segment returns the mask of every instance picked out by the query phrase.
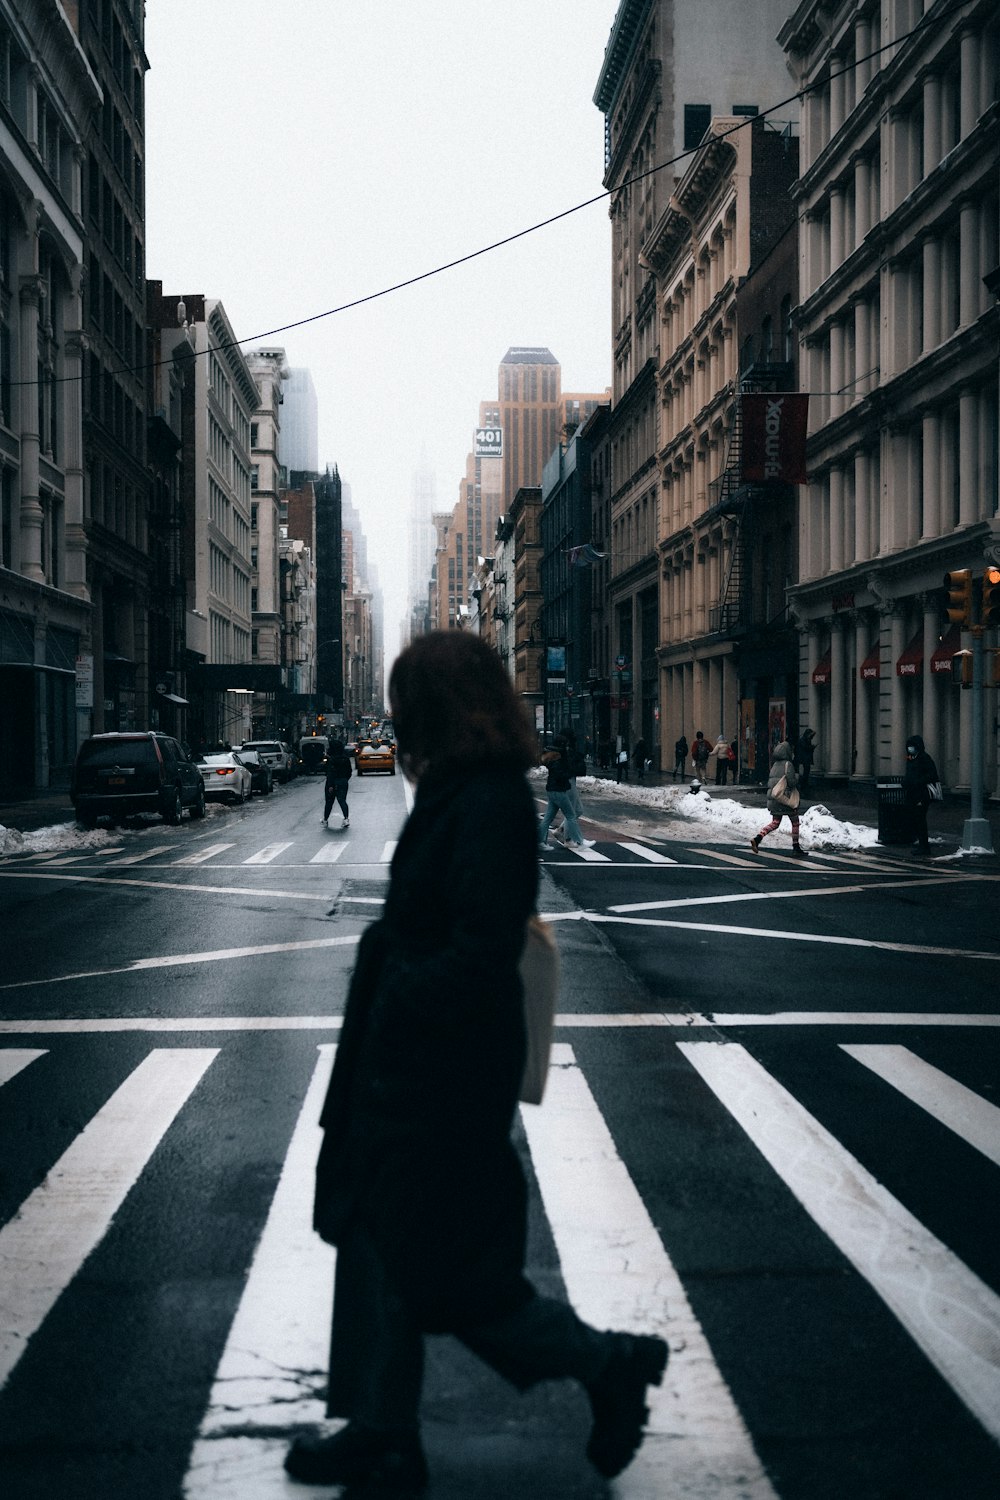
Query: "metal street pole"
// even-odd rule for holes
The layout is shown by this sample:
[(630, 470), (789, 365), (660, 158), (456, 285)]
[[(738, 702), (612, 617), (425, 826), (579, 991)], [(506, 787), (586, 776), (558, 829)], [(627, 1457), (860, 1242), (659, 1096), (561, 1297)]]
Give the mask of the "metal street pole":
[(990, 824), (983, 816), (984, 754), (984, 702), (985, 696), (983, 630), (981, 625), (972, 628), (972, 699), (971, 722), (972, 748), (970, 787), (971, 815), (965, 822), (961, 847), (964, 851), (978, 850), (993, 853)]

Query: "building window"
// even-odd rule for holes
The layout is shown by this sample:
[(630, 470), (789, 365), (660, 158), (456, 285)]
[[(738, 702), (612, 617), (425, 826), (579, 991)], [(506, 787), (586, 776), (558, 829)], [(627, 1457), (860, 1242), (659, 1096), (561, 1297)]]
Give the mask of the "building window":
[(251, 490), (256, 491), (259, 486), (259, 465), (255, 464), (251, 464)]
[(258, 505), (254, 502), (251, 506), (251, 518), (250, 522), (251, 530), (256, 531), (258, 528)]
[(695, 149), (703, 139), (711, 121), (711, 104), (684, 104), (684, 149), (687, 151)]

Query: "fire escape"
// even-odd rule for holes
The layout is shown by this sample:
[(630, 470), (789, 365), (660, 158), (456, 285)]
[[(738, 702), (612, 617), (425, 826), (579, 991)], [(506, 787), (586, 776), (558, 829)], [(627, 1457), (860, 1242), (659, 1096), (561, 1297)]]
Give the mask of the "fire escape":
[(760, 503), (767, 497), (769, 488), (766, 484), (744, 482), (742, 474), (742, 395), (788, 390), (792, 376), (790, 364), (756, 362), (741, 374), (734, 399), (723, 471), (713, 485), (718, 494), (710, 513), (730, 519), (729, 551), (718, 603), (710, 610), (710, 630), (732, 637), (744, 635), (754, 625), (752, 579), (756, 514)]

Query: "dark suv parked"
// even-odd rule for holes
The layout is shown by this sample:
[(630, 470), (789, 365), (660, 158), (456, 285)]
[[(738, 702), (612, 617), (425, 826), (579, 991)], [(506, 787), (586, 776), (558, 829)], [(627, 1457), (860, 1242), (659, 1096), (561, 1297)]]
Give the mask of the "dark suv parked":
[(115, 821), (139, 812), (159, 812), (168, 824), (179, 824), (184, 806), (189, 808), (193, 819), (205, 816), (204, 783), (186, 748), (169, 736), (151, 732), (98, 734), (84, 741), (78, 750), (71, 782), (71, 798), (79, 823), (92, 828), (103, 815)]

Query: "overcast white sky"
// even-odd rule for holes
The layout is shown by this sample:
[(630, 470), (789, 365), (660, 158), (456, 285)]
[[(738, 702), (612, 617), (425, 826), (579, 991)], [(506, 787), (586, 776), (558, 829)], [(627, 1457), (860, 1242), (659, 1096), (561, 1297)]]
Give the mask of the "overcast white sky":
[(290, 364), (310, 368), (319, 398), (320, 464), (336, 462), (359, 508), (386, 596), (386, 644), (391, 656), (405, 603), (406, 533), (412, 478), (423, 448), (436, 474), (438, 505), (449, 509), (456, 499), (481, 400), (496, 397), (498, 363), (511, 345), (547, 345), (561, 363), (564, 390), (602, 391), (611, 381), (610, 234), (606, 200), (463, 266), (357, 308), (278, 335), (270, 331), (382, 290), (513, 234), (603, 192), (603, 117), (592, 102), (617, 0), (215, 0), (147, 0), (147, 272), (169, 295), (202, 292), (222, 299), (238, 338), (283, 345)]

